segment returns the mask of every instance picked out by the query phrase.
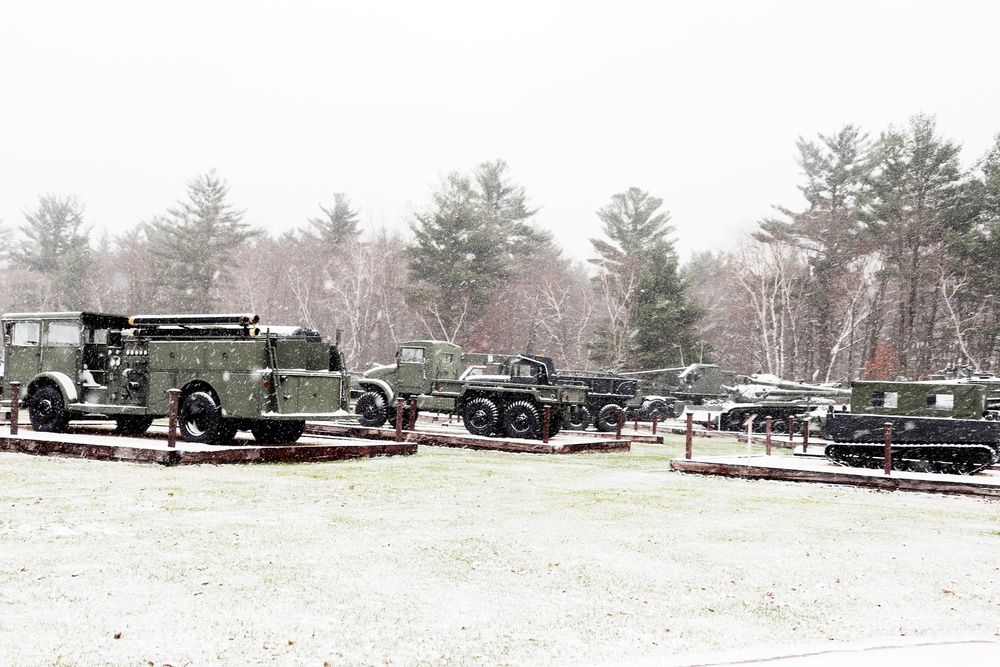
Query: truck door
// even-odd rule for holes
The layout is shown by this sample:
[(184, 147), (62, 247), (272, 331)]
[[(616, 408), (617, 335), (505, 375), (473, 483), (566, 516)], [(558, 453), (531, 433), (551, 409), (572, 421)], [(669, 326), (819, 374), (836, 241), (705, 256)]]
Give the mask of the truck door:
[(428, 391), (427, 362), (424, 347), (418, 347), (402, 346), (399, 351), (398, 370), (398, 377), (399, 381), (396, 391), (401, 394), (420, 394)]
[(52, 320), (44, 323), (42, 342), (40, 349), (40, 366), (47, 372), (57, 372), (64, 373), (76, 383), (80, 384), (81, 358), (82, 354), (81, 337), (81, 322), (73, 320)]
[[(4, 376), (4, 382), (8, 388), (11, 381), (21, 382), (23, 393), (28, 382), (39, 373), (41, 366), (41, 333), (42, 325), (40, 321), (30, 320), (6, 322), (4, 334), (6, 349)], [(10, 398), (5, 389), (4, 400)]]

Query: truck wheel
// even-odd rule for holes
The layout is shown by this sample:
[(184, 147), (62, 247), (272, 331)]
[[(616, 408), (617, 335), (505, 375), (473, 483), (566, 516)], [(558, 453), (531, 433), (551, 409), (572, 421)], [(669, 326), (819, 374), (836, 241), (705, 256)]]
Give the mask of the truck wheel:
[(195, 392), (183, 398), (179, 410), (179, 426), (182, 438), (186, 441), (207, 444), (218, 444), (226, 440), (225, 436), (228, 431), (221, 413), (221, 409), (212, 396), (206, 392)]
[(387, 401), (381, 392), (375, 391), (365, 391), (358, 399), (355, 406), (355, 413), (360, 417), (359, 422), (362, 426), (373, 428), (382, 426), (387, 420)]
[(258, 420), (253, 423), (250, 429), (256, 441), (266, 444), (283, 443), (293, 443), (300, 438), (304, 430), (305, 421), (274, 421)]
[(565, 413), (560, 409), (554, 407), (551, 411), (549, 434), (550, 438), (555, 436), (563, 429), (565, 422)]
[(591, 413), (586, 407), (582, 407), (571, 414), (571, 415), (565, 422), (565, 428), (568, 430), (574, 430), (581, 431), (586, 430), (591, 421)]
[(497, 425), (499, 416), (497, 407), (490, 399), (483, 397), (477, 397), (470, 400), (464, 405), (462, 414), (465, 427), (471, 434), (486, 436), (491, 435)]
[(139, 435), (147, 431), (153, 421), (153, 416), (148, 416), (127, 415), (115, 418), (116, 426), (115, 431), (120, 434), (128, 436)]
[(594, 422), (596, 428), (602, 432), (612, 432), (617, 430), (617, 424), (618, 414), (620, 407), (616, 404), (611, 403), (606, 405), (601, 408)]
[(537, 439), (541, 437), (541, 419), (537, 407), (525, 401), (519, 401), (510, 405), (505, 411), (503, 417), (504, 430), (507, 437), (516, 438)]
[(32, 426), (35, 431), (46, 432), (65, 432), (68, 426), (69, 414), (66, 410), (63, 398), (59, 389), (51, 385), (46, 385), (35, 391), (28, 406), (29, 415)]
[(640, 418), (644, 421), (651, 421), (653, 411), (658, 409), (659, 413), (658, 421), (661, 422), (667, 418), (673, 416), (671, 407), (664, 401), (660, 399), (654, 399), (644, 403), (640, 411)]

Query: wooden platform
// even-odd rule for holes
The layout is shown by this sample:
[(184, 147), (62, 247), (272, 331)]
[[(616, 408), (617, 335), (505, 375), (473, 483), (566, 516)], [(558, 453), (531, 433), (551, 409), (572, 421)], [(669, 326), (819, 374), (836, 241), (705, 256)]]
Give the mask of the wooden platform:
[(806, 456), (766, 456), (762, 454), (733, 456), (695, 457), (691, 459), (673, 459), (670, 463), (671, 469), (686, 472), (748, 478), (850, 485), (888, 490), (914, 491), (981, 496), (1000, 498), (1000, 471), (990, 470), (973, 475), (952, 475), (893, 471), (889, 477), (883, 471), (839, 466), (822, 457), (822, 448), (817, 446), (814, 453), (811, 443)]
[[(622, 440), (607, 438), (580, 437), (578, 432), (564, 431), (544, 444), (541, 440), (498, 438), (472, 435), (459, 425), (449, 426), (445, 423), (421, 423), (416, 431), (403, 430), (404, 441), (422, 445), (453, 447), (470, 449), (545, 454), (567, 454), (630, 451), (632, 443), (623, 436)], [(306, 434), (335, 435), (375, 440), (395, 440), (395, 430), (387, 427), (374, 428), (319, 422), (307, 422)]]
[(308, 436), (291, 445), (257, 445), (252, 438), (237, 441), (245, 444), (229, 446), (202, 445), (178, 440), (175, 449), (167, 448), (166, 429), (155, 427), (139, 438), (111, 434), (112, 425), (72, 425), (68, 433), (35, 433), (30, 427), (20, 426), (18, 434), (12, 436), (8, 425), (0, 426), (0, 451), (14, 452), (44, 456), (55, 456), (152, 463), (168, 465), (245, 463), (313, 462), (414, 454), (417, 450), (417, 444), (412, 442), (387, 443), (328, 436)]

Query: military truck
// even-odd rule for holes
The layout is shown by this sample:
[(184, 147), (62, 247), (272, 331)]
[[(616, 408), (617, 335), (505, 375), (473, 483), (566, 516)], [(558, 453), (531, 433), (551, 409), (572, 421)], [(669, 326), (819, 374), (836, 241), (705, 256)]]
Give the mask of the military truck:
[(20, 400), (26, 407), (34, 430), (64, 432), (71, 420), (97, 416), (115, 420), (118, 433), (133, 435), (145, 432), (155, 418), (169, 415), (169, 388), (179, 388), (179, 431), (184, 441), (219, 444), (231, 441), (239, 430), (249, 430), (258, 442), (293, 442), (301, 436), (306, 420), (356, 419), (349, 411), (347, 375), (338, 345), (326, 344), (314, 330), (286, 327), (260, 328), (256, 315), (205, 315), (127, 316), (89, 312), (7, 313), (1, 319), (6, 352), (3, 405), (10, 407), (10, 382), (20, 382)]
[(354, 407), (362, 425), (376, 427), (383, 425), (389, 418), (397, 398), (416, 398), (417, 410), (460, 414), (467, 431), (477, 435), (502, 435), (519, 438), (541, 438), (543, 408), (551, 407), (549, 435), (555, 435), (566, 421), (587, 404), (587, 388), (582, 386), (560, 385), (552, 382), (545, 363), (526, 357), (510, 357), (506, 375), (463, 374), (462, 352), (458, 345), (438, 340), (418, 340), (401, 343), (395, 364), (372, 367), (354, 381), (363, 391)]
[(987, 409), (988, 389), (985, 385), (958, 381), (924, 381), (920, 382), (854, 381), (851, 390), (851, 412), (829, 410), (823, 425), (823, 437), (834, 442), (825, 447), (825, 456), (840, 465), (881, 469), (884, 465), (885, 424), (892, 428), (892, 469), (959, 474), (971, 474), (995, 464), (1000, 458), (1000, 422), (996, 413)]

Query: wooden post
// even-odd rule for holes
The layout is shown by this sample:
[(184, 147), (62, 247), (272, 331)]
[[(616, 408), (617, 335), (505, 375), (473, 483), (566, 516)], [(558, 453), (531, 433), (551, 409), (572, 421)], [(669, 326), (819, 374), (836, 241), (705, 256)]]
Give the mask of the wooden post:
[(891, 421), (884, 424), (885, 435), (884, 456), (884, 474), (887, 476), (891, 475), (892, 459), (892, 433), (893, 429)]
[(620, 440), (622, 431), (624, 412), (622, 408), (618, 407), (616, 418), (616, 439)]
[(395, 442), (401, 442), (402, 440), (403, 407), (403, 399), (399, 396), (396, 401), (395, 437)]
[(690, 460), (692, 457), (693, 424), (693, 413), (689, 412), (687, 413), (686, 436), (686, 441), (685, 458)]
[(657, 426), (659, 415), (658, 409), (654, 409), (652, 413), (652, 435), (655, 435), (657, 430)]
[(542, 439), (543, 443), (547, 444), (549, 440), (551, 420), (551, 406), (547, 405), (543, 407)]
[(416, 396), (411, 396), (409, 400), (409, 405), (408, 430), (414, 430), (415, 426), (415, 422), (417, 413), (417, 401)]
[(793, 442), (794, 430), (794, 426), (795, 422), (793, 417), (789, 417), (788, 422), (788, 440), (790, 443)]
[(17, 435), (18, 433), (19, 410), (20, 392), (21, 383), (13, 380), (10, 384), (11, 392), (10, 432), (11, 435)]
[(802, 422), (803, 438), (803, 455), (807, 452), (809, 441), (809, 420), (807, 419)]
[(178, 422), (179, 403), (180, 389), (173, 388), (168, 390), (169, 397), (168, 420), (167, 446), (172, 449), (176, 447), (177, 426)]
[(767, 415), (765, 422), (765, 447), (766, 455), (769, 456), (771, 455), (771, 448), (772, 442), (771, 438), (772, 432), (772, 417)]

